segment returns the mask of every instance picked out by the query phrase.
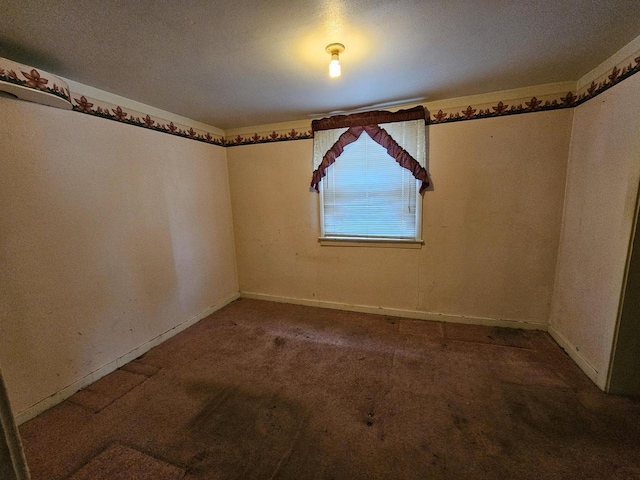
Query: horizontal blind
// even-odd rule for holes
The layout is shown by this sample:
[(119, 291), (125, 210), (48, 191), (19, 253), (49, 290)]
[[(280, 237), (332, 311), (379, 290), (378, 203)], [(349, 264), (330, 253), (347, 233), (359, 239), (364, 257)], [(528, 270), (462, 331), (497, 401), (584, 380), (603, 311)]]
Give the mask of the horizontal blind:
[(324, 237), (349, 237), (394, 238), (404, 239), (416, 237), (416, 194), (417, 182), (410, 171), (399, 166), (397, 162), (387, 153), (386, 149), (371, 139), (364, 131), (358, 140), (346, 146), (339, 158), (326, 171), (327, 175), (322, 182), (324, 207)]

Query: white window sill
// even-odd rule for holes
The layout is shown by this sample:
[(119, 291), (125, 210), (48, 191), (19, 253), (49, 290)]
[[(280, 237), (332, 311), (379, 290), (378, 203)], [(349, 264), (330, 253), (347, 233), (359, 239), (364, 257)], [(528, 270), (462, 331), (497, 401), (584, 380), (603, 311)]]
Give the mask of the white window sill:
[(388, 248), (395, 248), (418, 249), (422, 248), (424, 241), (420, 239), (396, 239), (344, 237), (339, 238), (327, 237), (320, 237), (318, 240), (321, 246), (346, 247), (365, 247)]

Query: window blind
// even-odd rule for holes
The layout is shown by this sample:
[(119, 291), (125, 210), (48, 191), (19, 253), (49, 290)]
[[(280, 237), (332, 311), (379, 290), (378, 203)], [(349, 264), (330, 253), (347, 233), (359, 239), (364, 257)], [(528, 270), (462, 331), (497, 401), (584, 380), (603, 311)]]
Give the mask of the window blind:
[(336, 238), (345, 237), (352, 237), (404, 239), (413, 239), (417, 237), (416, 229), (417, 215), (416, 216), (418, 182), (407, 169), (403, 168), (388, 154), (386, 149), (374, 141), (364, 132), (356, 141), (346, 146), (337, 161), (327, 168), (327, 176), (321, 183), (324, 215), (323, 236)]

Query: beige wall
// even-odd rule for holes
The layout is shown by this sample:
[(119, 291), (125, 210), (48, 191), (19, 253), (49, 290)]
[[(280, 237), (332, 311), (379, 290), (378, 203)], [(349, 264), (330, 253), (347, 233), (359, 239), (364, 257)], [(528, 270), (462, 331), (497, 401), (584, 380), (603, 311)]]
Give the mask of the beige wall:
[(572, 110), (559, 110), (531, 114), (429, 126), (429, 168), (435, 188), (424, 195), (423, 212), (424, 247), (419, 250), (388, 248), (319, 246), (317, 239), (319, 234), (318, 197), (310, 191), (312, 140), (227, 148), (240, 287), (240, 291), (273, 296), (416, 311), (546, 324), (549, 317), (561, 216)]
[(635, 75), (575, 109), (568, 167), (562, 235), (559, 250), (556, 285), (550, 322), (553, 330), (583, 368), (601, 388), (605, 387), (620, 299), (622, 284), (633, 222), (640, 174), (640, 75)]
[(198, 315), (238, 291), (225, 149), (84, 115), (0, 97), (0, 266), (0, 362), (16, 413), (26, 409), (178, 325)]

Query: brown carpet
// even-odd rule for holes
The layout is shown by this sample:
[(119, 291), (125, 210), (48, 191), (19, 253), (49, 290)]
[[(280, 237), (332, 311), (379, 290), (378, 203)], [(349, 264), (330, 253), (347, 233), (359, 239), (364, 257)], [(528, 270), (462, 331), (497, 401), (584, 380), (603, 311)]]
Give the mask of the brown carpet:
[(165, 480), (181, 480), (184, 476), (185, 472), (181, 469), (131, 448), (118, 444), (113, 444), (70, 477), (70, 480), (138, 480), (142, 479)]
[[(168, 475), (184, 471), (186, 479), (640, 479), (640, 401), (602, 394), (545, 333), (419, 321), (265, 302), (238, 300), (87, 389), (112, 401), (94, 404), (76, 399), (82, 392), (20, 427), (33, 479), (95, 478), (172, 479), (154, 473), (153, 468), (167, 467)], [(104, 461), (103, 455), (118, 444), (120, 460)], [(141, 467), (128, 477), (138, 455)]]
[[(131, 373), (131, 367), (126, 366), (104, 377), (71, 397), (69, 401), (87, 408), (95, 413), (99, 412), (105, 408), (137, 386), (146, 379), (146, 377), (135, 373)], [(137, 360), (130, 363), (137, 364)]]

